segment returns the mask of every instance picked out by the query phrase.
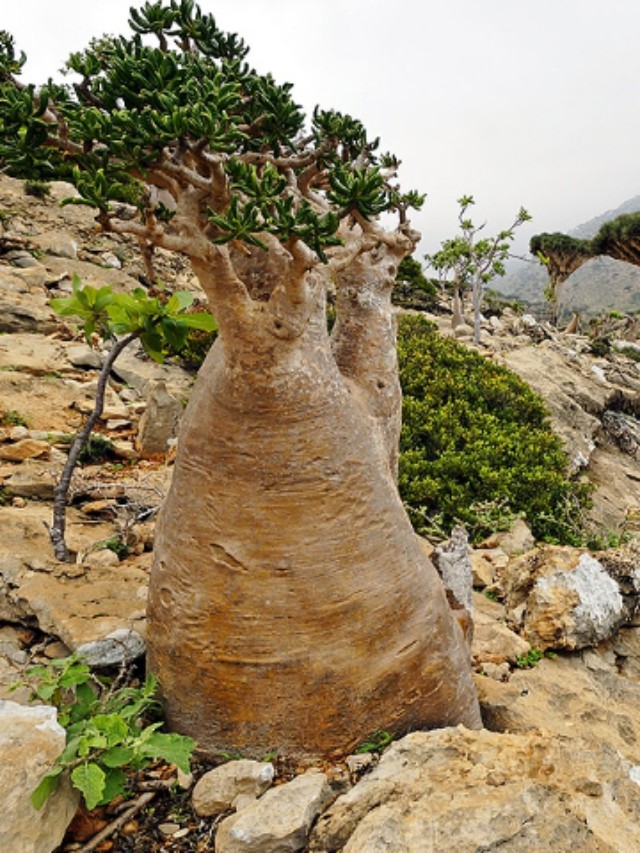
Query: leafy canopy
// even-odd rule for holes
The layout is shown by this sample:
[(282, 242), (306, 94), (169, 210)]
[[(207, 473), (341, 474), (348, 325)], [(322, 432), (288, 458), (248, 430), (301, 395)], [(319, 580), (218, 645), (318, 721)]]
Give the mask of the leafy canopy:
[[(81, 195), (68, 202), (96, 207), (103, 228), (133, 234), (170, 249), (192, 252), (196, 232), (214, 244), (243, 243), (267, 248), (269, 234), (290, 248), (296, 242), (304, 244), (322, 261), (328, 261), (326, 250), (340, 243), (339, 225), (348, 216), (364, 223), (386, 211), (396, 211), (403, 223), (409, 208), (420, 208), (424, 197), (415, 192), (403, 193), (391, 182), (399, 162), (391, 155), (377, 155), (378, 139), (370, 140), (361, 122), (338, 112), (315, 109), (309, 130), (299, 105), (292, 99), (290, 83), (278, 85), (270, 75), (260, 75), (245, 62), (248, 48), (239, 36), (220, 31), (212, 15), (203, 13), (193, 0), (159, 0), (130, 11), (130, 37), (104, 37), (69, 58), (66, 66), (76, 80), (72, 85), (59, 85), (50, 80), (40, 88), (20, 84), (19, 75), (25, 60), (8, 33), (0, 33), (0, 156), (14, 176), (45, 179), (60, 178), (73, 182)], [(190, 226), (172, 227), (175, 215), (188, 219)]]
[(59, 315), (79, 318), (87, 341), (91, 344), (93, 334), (97, 333), (106, 340), (119, 335), (129, 335), (138, 337), (147, 354), (157, 362), (163, 362), (165, 349), (179, 351), (185, 347), (190, 329), (212, 332), (216, 329), (215, 319), (208, 313), (185, 313), (195, 299), (191, 293), (184, 291), (175, 292), (165, 301), (160, 297), (150, 297), (143, 288), (136, 288), (131, 295), (123, 293), (114, 293), (110, 285), (97, 289), (89, 285), (83, 285), (76, 274), (72, 280), (73, 296), (51, 299), (51, 306)]

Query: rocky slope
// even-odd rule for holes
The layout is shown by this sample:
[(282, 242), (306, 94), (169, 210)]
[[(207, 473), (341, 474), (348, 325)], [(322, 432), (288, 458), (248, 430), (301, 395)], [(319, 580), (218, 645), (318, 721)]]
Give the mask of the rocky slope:
[[(259, 773), (261, 790), (246, 794), (245, 766), (230, 766), (224, 798), (212, 781), (214, 805), (199, 791), (192, 805), (162, 832), (173, 850), (193, 851), (203, 825), (220, 853), (235, 851), (445, 851), (634, 851), (640, 848), (640, 552), (633, 542), (623, 549), (591, 555), (585, 549), (537, 548), (523, 523), (508, 534), (497, 535), (470, 554), (465, 546), (434, 558), (444, 575), (446, 561), (457, 578), (473, 578), (464, 606), (473, 609), (474, 634), (471, 651), (487, 731), (450, 730), (411, 734), (382, 755), (355, 756), (333, 767), (301, 768), (289, 780)], [(69, 543), (76, 560), (67, 565), (54, 561), (47, 533), (53, 486), (64, 459), (63, 446), (91, 406), (101, 353), (88, 347), (70, 324), (60, 322), (47, 307), (51, 296), (69, 292), (74, 273), (88, 283), (131, 289), (143, 273), (135, 243), (99, 234), (86, 207), (57, 207), (56, 200), (71, 193), (70, 187), (54, 185), (51, 199), (26, 197), (21, 183), (0, 175), (0, 496), (0, 698), (8, 698), (7, 687), (34, 653), (50, 657), (81, 649), (97, 667), (124, 653), (134, 658), (144, 650), (146, 585), (153, 544), (153, 519), (167, 489), (180, 412), (194, 377), (176, 364), (156, 365), (132, 350), (122, 357), (112, 378), (100, 431), (112, 440), (114, 457), (76, 472), (69, 518)], [(593, 356), (585, 337), (559, 335), (530, 319), (508, 314), (485, 324), (480, 351), (515, 370), (543, 395), (575, 469), (598, 485), (590, 520), (611, 529), (635, 531), (640, 517), (640, 466), (635, 456), (640, 439), (640, 370), (630, 355)], [(157, 268), (170, 286), (198, 290), (184, 262), (158, 251)], [(13, 764), (1, 762), (7, 787), (16, 783), (22, 733), (11, 742)], [(156, 849), (115, 832), (111, 851)], [(470, 328), (451, 329), (438, 317), (443, 332), (470, 344)], [(51, 850), (58, 841), (51, 836), (36, 849)], [(17, 843), (0, 828), (0, 845)], [(14, 731), (24, 732), (24, 718), (18, 713)], [(19, 802), (28, 810), (27, 791)], [(10, 697), (24, 702), (24, 691)]]

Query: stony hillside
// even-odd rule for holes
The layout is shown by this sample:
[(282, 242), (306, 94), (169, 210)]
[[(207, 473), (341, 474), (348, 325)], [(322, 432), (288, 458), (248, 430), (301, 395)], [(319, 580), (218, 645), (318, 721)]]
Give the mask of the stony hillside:
[[(609, 258), (596, 258), (580, 267), (563, 285), (560, 298), (560, 320), (568, 321), (574, 312), (579, 312), (585, 321), (611, 309), (623, 313), (637, 313), (640, 309), (640, 268)], [(534, 260), (527, 262), (514, 260), (509, 265), (507, 275), (502, 279), (497, 279), (492, 285), (500, 292), (521, 300), (540, 318), (545, 317), (546, 307), (544, 291), (548, 279), (545, 269)], [(614, 209), (593, 218), (571, 230), (569, 234), (574, 238), (587, 239), (593, 237), (604, 223), (624, 214), (640, 211), (640, 196), (635, 196)]]
[[(194, 796), (156, 785), (153, 804), (126, 824), (105, 813), (90, 818), (112, 826), (112, 853), (213, 850), (224, 853), (286, 849), (308, 851), (395, 849), (422, 852), (425, 837), (467, 853), (499, 848), (507, 853), (581, 850), (629, 853), (640, 848), (640, 773), (640, 556), (636, 545), (592, 555), (584, 549), (537, 547), (522, 521), (509, 532), (491, 537), (470, 553), (462, 534), (437, 548), (424, 542), (445, 580), (449, 572), (469, 579), (467, 608), (473, 610), (472, 658), (486, 729), (478, 733), (452, 729), (408, 735), (380, 757), (378, 749), (306, 773), (304, 764), (283, 774), (281, 762), (259, 778), (279, 783), (258, 799), (246, 794), (246, 767), (241, 761), (225, 765), (225, 780), (198, 782)], [(26, 663), (81, 651), (96, 668), (144, 653), (146, 587), (152, 554), (154, 518), (170, 481), (181, 413), (195, 375), (171, 360), (160, 367), (133, 349), (122, 356), (114, 370), (99, 431), (111, 440), (111, 456), (76, 471), (67, 533), (74, 563), (56, 562), (47, 533), (53, 488), (65, 458), (65, 446), (91, 407), (103, 352), (89, 347), (71, 323), (59, 320), (48, 307), (51, 296), (69, 293), (74, 274), (87, 283), (131, 290), (144, 274), (135, 242), (98, 233), (88, 208), (56, 205), (72, 188), (55, 183), (49, 198), (25, 196), (23, 184), (0, 174), (0, 681), (0, 700)], [(480, 351), (514, 370), (544, 396), (574, 469), (597, 485), (591, 517), (593, 527), (635, 533), (640, 525), (640, 422), (640, 374), (633, 340), (630, 354), (592, 355), (587, 337), (557, 334), (530, 318), (508, 312), (485, 323)], [(34, 812), (28, 800), (31, 764), (25, 773), (24, 713), (0, 701), (0, 730), (20, 732), (14, 752), (0, 760), (0, 790), (26, 775), (24, 795), (10, 809), (17, 838), (47, 838), (51, 851), (62, 838), (76, 801), (67, 799), (59, 814)], [(156, 268), (169, 287), (199, 291), (184, 261), (158, 251)], [(470, 327), (449, 328), (447, 319), (435, 317), (443, 332), (470, 346)], [(18, 849), (6, 834), (0, 828), (0, 846)], [(66, 841), (81, 843), (89, 836), (85, 835), (69, 834)], [(10, 697), (25, 702), (24, 690)]]

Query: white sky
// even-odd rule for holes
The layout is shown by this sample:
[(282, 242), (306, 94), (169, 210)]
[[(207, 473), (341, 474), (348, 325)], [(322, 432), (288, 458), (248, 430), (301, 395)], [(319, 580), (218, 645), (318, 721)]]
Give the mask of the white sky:
[[(517, 246), (523, 252), (532, 233), (569, 229), (640, 193), (638, 171), (640, 116), (637, 93), (640, 20), (639, 0), (493, 0), (203, 0), (199, 0), (202, 10), (213, 13), (221, 28), (239, 33), (252, 48), (247, 60), (260, 72), (272, 72), (277, 82), (294, 82), (294, 96), (309, 112), (315, 104), (349, 113), (363, 121), (372, 137), (381, 136), (381, 151), (391, 151), (404, 162), (400, 174), (403, 187), (428, 193), (423, 211), (412, 219), (423, 234), (422, 251), (433, 251), (457, 229), (457, 198), (466, 193), (475, 196), (475, 221), (487, 221), (487, 235), (508, 226), (521, 205), (535, 218), (521, 230)], [(71, 51), (83, 49), (94, 35), (127, 33), (126, 23), (131, 0), (0, 0), (0, 28), (9, 30), (28, 57), (23, 81), (41, 83), (58, 70)]]

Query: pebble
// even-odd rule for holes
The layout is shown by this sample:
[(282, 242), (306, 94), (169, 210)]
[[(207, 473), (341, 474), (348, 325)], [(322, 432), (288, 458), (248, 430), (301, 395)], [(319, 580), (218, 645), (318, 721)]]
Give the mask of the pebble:
[(159, 831), (164, 835), (174, 837), (176, 837), (176, 835), (181, 829), (180, 825), (175, 823), (163, 823), (158, 826)]

